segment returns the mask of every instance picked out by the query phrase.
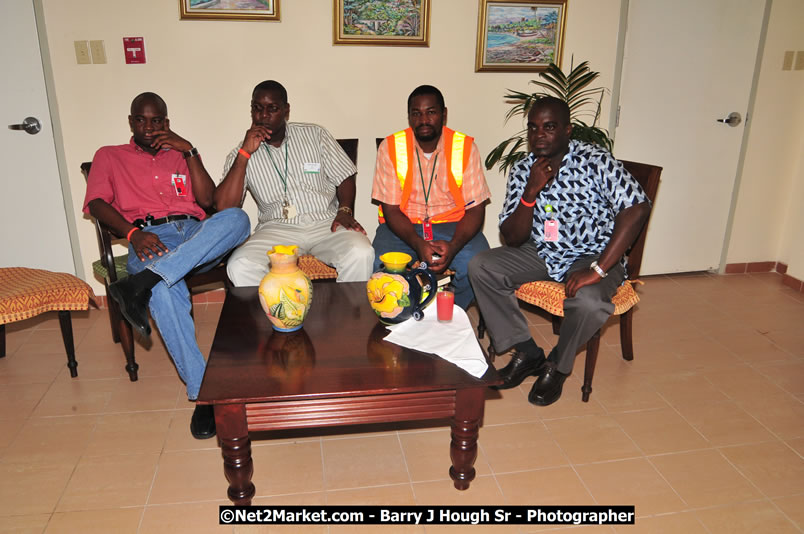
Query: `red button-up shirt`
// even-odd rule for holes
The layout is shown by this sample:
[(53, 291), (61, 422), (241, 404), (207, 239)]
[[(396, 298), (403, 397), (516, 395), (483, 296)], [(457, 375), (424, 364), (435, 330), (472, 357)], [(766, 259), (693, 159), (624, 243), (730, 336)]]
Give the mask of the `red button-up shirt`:
[[(156, 218), (172, 215), (185, 214), (204, 219), (206, 215), (203, 209), (196, 203), (192, 188), (188, 167), (181, 152), (173, 150), (161, 150), (155, 155), (151, 155), (135, 144), (132, 138), (129, 144), (123, 145), (102, 147), (95, 154), (88, 179), (83, 211), (89, 214), (88, 203), (95, 199), (102, 199), (112, 206), (129, 222), (139, 219), (143, 219), (149, 214)], [(178, 176), (179, 183), (183, 178), (185, 195), (180, 195), (182, 188), (175, 185)]]

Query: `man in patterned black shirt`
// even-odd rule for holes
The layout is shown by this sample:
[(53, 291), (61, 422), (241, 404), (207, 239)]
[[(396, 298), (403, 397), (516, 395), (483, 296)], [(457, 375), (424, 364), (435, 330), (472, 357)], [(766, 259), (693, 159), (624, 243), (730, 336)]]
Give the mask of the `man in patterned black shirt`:
[[(505, 382), (498, 389), (516, 388), (527, 376), (539, 376), (527, 397), (532, 404), (546, 406), (559, 399), (565, 379), (572, 370), (576, 353), (606, 321), (615, 309), (611, 299), (625, 279), (625, 252), (636, 238), (651, 211), (649, 201), (637, 182), (609, 152), (595, 145), (569, 140), (572, 129), (567, 103), (552, 97), (544, 97), (534, 103), (528, 115), (527, 132), (530, 153), (511, 168), (500, 223), (500, 231), (506, 245), (477, 254), (469, 264), (470, 280), (496, 352), (514, 348), (512, 359), (499, 373)], [(548, 358), (531, 337), (527, 322), (519, 310), (514, 292), (521, 284), (540, 280), (552, 280), (566, 283), (563, 319), (557, 343)]]

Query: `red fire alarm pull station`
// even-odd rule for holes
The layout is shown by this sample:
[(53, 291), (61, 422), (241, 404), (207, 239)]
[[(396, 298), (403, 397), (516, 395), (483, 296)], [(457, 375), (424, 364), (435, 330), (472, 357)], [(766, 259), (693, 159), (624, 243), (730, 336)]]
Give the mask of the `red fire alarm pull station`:
[(141, 37), (124, 37), (123, 39), (125, 59), (126, 64), (142, 64), (146, 63), (146, 60), (144, 46), (144, 39)]

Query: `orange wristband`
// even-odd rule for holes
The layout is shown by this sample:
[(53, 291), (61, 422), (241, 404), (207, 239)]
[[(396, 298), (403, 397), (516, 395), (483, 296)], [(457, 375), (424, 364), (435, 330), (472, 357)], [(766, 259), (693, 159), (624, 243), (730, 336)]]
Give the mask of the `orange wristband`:
[(126, 237), (127, 241), (131, 242), (130, 241), (131, 235), (136, 231), (140, 229), (137, 227), (133, 227), (128, 233)]
[(241, 148), (238, 151), (239, 154), (243, 156), (248, 160), (251, 156), (248, 152)]
[(522, 196), (520, 199), (520, 203), (525, 206), (530, 208), (534, 207), (537, 201), (537, 199), (533, 199), (535, 200), (531, 203), (526, 202)]

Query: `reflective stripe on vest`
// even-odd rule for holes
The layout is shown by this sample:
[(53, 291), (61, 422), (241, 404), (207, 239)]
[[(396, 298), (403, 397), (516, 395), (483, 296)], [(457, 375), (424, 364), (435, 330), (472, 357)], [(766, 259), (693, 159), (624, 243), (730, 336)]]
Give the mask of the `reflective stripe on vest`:
[(409, 161), (407, 151), (407, 141), (405, 132), (404, 130), (394, 134), (394, 143), (396, 159), (396, 172), (401, 187), (403, 190), (408, 169)]
[(465, 134), (458, 132), (454, 132), (452, 147), (451, 170), (456, 184), (460, 187), (462, 186), (464, 165), (463, 166), (464, 152), (464, 146)]

